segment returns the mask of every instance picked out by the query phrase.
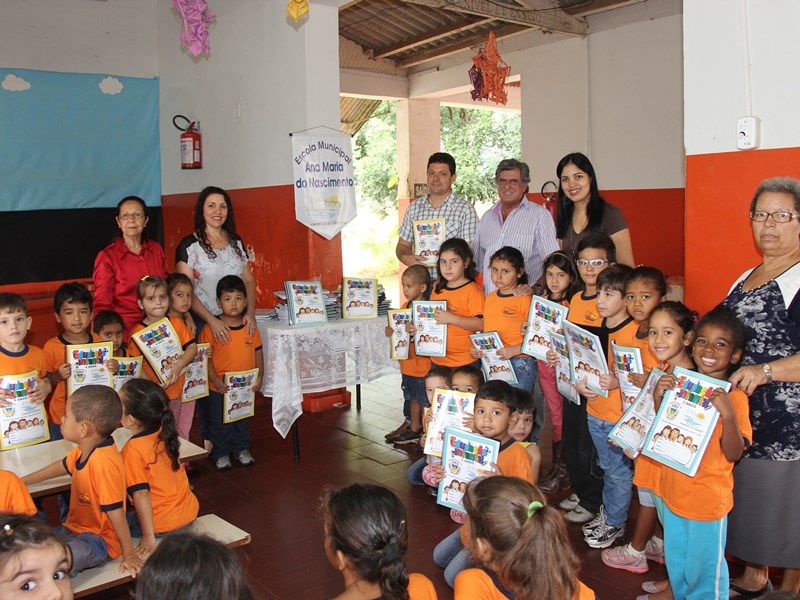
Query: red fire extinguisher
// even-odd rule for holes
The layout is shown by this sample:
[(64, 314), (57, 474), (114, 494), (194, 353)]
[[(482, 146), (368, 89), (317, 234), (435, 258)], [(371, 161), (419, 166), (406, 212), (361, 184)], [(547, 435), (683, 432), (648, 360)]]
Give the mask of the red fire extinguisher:
[[(198, 169), (202, 168), (202, 159), (201, 136), (199, 129), (199, 121), (193, 121), (182, 115), (177, 115), (173, 117), (173, 125), (182, 132), (180, 136), (180, 143), (181, 165), (181, 169)], [(177, 123), (178, 118), (184, 120), (187, 124), (183, 127)]]

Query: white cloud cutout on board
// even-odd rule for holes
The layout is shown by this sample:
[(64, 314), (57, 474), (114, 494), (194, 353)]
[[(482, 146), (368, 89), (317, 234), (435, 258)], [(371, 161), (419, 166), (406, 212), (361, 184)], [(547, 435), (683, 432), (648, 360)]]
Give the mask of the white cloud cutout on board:
[(25, 80), (12, 74), (7, 74), (0, 85), (5, 91), (15, 92), (26, 91), (31, 88), (31, 84)]
[(109, 76), (105, 78), (100, 82), (99, 87), (102, 93), (110, 95), (116, 95), (120, 93), (123, 89), (123, 84), (118, 79)]

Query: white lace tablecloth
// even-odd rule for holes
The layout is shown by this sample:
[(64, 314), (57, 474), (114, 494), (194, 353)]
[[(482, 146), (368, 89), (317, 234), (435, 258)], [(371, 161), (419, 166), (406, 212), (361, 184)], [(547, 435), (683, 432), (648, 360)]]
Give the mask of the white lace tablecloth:
[(391, 360), (385, 329), (387, 322), (385, 316), (371, 319), (334, 321), (320, 326), (287, 326), (275, 321), (258, 321), (257, 325), (262, 339), (265, 371), (261, 391), (264, 395), (272, 397), (273, 424), (278, 432), (285, 438), (294, 422), (302, 413), (303, 394), (327, 391), (332, 389), (369, 382), (386, 375), (395, 374), (399, 368), (397, 361)]

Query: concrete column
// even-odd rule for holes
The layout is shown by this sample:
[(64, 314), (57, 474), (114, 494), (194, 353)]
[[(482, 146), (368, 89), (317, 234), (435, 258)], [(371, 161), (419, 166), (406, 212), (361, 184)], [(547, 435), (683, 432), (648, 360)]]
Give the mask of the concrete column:
[[(399, 182), (398, 197), (401, 201), (414, 198), (414, 183), (426, 183), (427, 159), (433, 153), (441, 149), (440, 113), (440, 103), (438, 99), (410, 99), (397, 101), (397, 145)], [(400, 212), (400, 220), (405, 210), (405, 205)]]

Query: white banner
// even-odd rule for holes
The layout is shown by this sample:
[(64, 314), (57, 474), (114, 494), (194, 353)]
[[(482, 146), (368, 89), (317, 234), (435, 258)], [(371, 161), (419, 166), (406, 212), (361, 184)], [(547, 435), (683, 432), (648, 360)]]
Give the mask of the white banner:
[(331, 239), (356, 217), (355, 185), (353, 172), (351, 136), (343, 134), (292, 134), (292, 143), (295, 196), (296, 219), (327, 239)]

